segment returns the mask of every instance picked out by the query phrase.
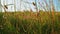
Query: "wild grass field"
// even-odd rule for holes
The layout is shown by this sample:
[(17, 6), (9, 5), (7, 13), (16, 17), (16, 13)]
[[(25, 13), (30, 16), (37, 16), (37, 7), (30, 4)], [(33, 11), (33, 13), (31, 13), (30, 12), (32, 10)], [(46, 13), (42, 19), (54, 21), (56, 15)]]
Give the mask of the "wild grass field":
[(43, 12), (41, 11), (38, 15), (38, 17), (35, 12), (9, 12), (3, 13), (5, 12), (0, 12), (0, 34), (60, 34), (60, 12), (56, 12), (54, 13), (54, 17), (50, 14), (52, 13), (47, 12)]

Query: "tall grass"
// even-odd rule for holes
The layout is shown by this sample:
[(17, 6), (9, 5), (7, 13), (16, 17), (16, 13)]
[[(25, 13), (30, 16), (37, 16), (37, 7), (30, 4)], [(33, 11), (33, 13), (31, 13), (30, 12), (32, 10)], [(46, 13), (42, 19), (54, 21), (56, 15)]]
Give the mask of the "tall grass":
[[(53, 34), (52, 31), (52, 27), (54, 30), (54, 34), (60, 34), (60, 20), (59, 22), (60, 18), (60, 13), (55, 12), (58, 14), (56, 15), (55, 13), (55, 17), (57, 18), (55, 18), (54, 25), (52, 25), (52, 17), (51, 19), (50, 14), (46, 14), (49, 12), (40, 12), (38, 17), (37, 19), (36, 13), (33, 12), (33, 14), (32, 12), (30, 16), (30, 12), (26, 13), (28, 12), (23, 12), (9, 13), (7, 11), (6, 15), (5, 13), (0, 13), (0, 34)], [(3, 18), (4, 15), (6, 18)], [(22, 14), (23, 14), (23, 15), (22, 16)], [(53, 26), (54, 26), (54, 27), (53, 28)]]

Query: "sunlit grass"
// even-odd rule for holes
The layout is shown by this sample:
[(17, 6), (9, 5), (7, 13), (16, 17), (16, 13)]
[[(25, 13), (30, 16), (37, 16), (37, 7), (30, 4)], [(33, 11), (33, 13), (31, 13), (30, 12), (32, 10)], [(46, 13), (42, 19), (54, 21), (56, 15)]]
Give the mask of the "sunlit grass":
[[(49, 12), (40, 12), (38, 17), (37, 17), (35, 12), (30, 13), (32, 12), (15, 12), (17, 13), (12, 12), (9, 12), (5, 13), (0, 13), (0, 34), (52, 34), (52, 30), (54, 29), (54, 34), (60, 34), (60, 20), (59, 22), (60, 18), (60, 13), (58, 13), (56, 12), (54, 17), (55, 17), (54, 21), (55, 19), (54, 24), (55, 25), (52, 25), (53, 21), (51, 16), (50, 16)], [(54, 26), (54, 27), (53, 28), (53, 26)]]

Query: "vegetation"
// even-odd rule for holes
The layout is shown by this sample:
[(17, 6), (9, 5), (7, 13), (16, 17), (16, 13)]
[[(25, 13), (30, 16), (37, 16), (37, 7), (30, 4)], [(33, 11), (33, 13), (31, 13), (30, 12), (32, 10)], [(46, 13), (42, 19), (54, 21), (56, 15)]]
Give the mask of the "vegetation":
[(55, 12), (54, 16), (54, 20), (52, 16), (49, 12), (46, 12), (40, 11), (39, 15), (37, 17), (35, 12), (14, 12), (16, 13), (12, 12), (0, 13), (0, 34), (60, 34), (60, 20), (59, 22), (60, 18), (60, 13), (56, 12)]

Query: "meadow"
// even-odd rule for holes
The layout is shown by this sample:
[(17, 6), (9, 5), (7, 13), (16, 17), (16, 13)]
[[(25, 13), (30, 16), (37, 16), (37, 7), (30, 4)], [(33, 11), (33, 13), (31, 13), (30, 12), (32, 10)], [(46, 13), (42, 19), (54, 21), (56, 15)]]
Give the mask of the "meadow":
[(5, 12), (0, 12), (0, 34), (60, 34), (60, 12), (55, 12), (53, 17), (52, 15), (50, 12), (46, 12), (40, 11), (38, 15), (35, 15), (38, 13), (34, 12), (30, 12), (26, 11), (27, 12), (9, 12), (3, 13)]

